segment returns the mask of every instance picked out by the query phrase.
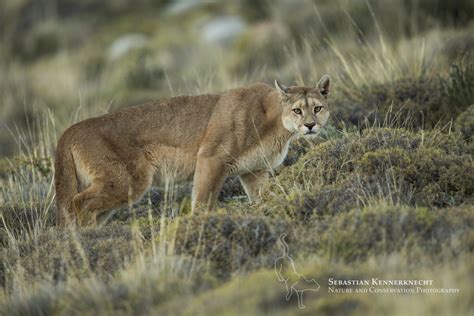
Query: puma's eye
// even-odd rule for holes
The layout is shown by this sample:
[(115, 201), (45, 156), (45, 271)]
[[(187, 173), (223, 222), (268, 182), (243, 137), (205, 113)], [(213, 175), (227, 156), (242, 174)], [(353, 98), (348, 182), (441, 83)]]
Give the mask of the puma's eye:
[(301, 115), (302, 113), (301, 109), (297, 108), (293, 109), (293, 112), (298, 115)]
[(314, 112), (317, 113), (321, 111), (322, 107), (323, 106), (317, 106), (314, 108)]

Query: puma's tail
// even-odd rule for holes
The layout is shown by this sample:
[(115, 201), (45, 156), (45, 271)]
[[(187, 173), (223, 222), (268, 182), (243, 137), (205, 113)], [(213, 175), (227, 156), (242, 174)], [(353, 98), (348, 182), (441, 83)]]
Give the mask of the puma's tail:
[(56, 153), (55, 162), (55, 181), (56, 197), (57, 213), (56, 222), (58, 226), (63, 227), (75, 222), (75, 215), (72, 203), (74, 197), (78, 192), (76, 172), (68, 135), (65, 133), (59, 141)]
[(284, 239), (287, 235), (286, 233), (282, 233), (279, 238), (279, 242), (283, 249), (283, 256), (288, 256), (289, 252), (289, 248), (287, 244)]

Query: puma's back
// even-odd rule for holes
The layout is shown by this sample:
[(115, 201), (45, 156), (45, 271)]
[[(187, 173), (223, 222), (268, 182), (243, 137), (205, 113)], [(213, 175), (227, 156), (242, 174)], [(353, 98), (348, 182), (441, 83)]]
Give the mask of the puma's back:
[(104, 138), (124, 149), (130, 146), (141, 146), (153, 143), (162, 143), (177, 146), (191, 142), (195, 142), (204, 135), (209, 120), (220, 97), (216, 94), (196, 96), (182, 96), (148, 103), (123, 109), (119, 111), (83, 121), (76, 124), (66, 131), (65, 134), (70, 133), (81, 139), (95, 138), (99, 136)]

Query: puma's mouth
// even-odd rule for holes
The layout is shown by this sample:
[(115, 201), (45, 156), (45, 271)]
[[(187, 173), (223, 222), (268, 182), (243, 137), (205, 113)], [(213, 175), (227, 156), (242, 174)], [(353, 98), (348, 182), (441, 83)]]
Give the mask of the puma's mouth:
[(319, 132), (319, 128), (318, 130), (315, 131), (315, 130), (306, 131), (303, 135), (305, 136), (309, 136), (307, 135), (311, 136), (315, 135)]
[(315, 137), (320, 134), (322, 127), (316, 127), (310, 130), (307, 130), (301, 135), (305, 137), (311, 138)]

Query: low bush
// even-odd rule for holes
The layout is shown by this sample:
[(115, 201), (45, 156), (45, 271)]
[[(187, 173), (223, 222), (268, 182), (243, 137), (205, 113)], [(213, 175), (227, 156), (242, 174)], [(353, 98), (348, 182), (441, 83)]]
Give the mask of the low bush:
[(351, 91), (346, 91), (339, 95), (337, 95), (332, 103), (332, 113), (336, 122), (340, 125), (351, 125), (362, 126), (367, 123), (372, 124), (388, 126), (407, 126), (423, 128), (426, 127), (432, 127), (438, 124), (440, 120), (446, 122), (452, 118), (443, 103), (442, 89), (437, 79), (409, 79), (399, 80), (392, 83), (380, 84)]
[(455, 129), (463, 135), (464, 139), (469, 140), (471, 140), (473, 136), (474, 132), (474, 105), (472, 105), (467, 108), (467, 110), (460, 114), (457, 118), (455, 122)]
[(129, 226), (109, 225), (105, 227), (84, 229), (78, 232), (70, 231), (59, 231), (51, 229), (41, 234), (34, 239), (19, 240), (16, 245), (1, 250), (0, 282), (2, 288), (11, 289), (15, 286), (15, 279), (14, 274), (20, 272), (16, 269), (21, 265), (21, 276), (30, 282), (49, 280), (55, 283), (73, 278), (80, 278), (94, 275), (103, 280), (107, 279), (123, 267), (124, 263), (131, 258), (138, 249), (134, 246), (133, 236)]
[(273, 179), (263, 195), (264, 201), (260, 207), (268, 213), (280, 212), (306, 220), (313, 215), (333, 214), (363, 206), (373, 200), (384, 199), (397, 203), (434, 207), (441, 207), (458, 205), (471, 200), (474, 189), (474, 166), (468, 145), (461, 139), (459, 133), (443, 134), (438, 131), (426, 132), (413, 132), (403, 129), (364, 129), (362, 135), (350, 133), (341, 138), (327, 141), (313, 148), (294, 165), (282, 171), (277, 177)]
[(325, 219), (314, 224), (316, 228), (312, 235), (319, 236), (317, 248), (321, 254), (334, 260), (351, 262), (363, 260), (372, 255), (389, 255), (393, 253), (403, 254), (406, 261), (414, 263), (422, 256), (426, 262), (434, 261), (439, 263), (444, 261), (448, 262), (454, 258), (473, 252), (474, 248), (473, 230), (474, 226), (474, 216), (472, 207), (462, 208), (438, 209), (416, 208), (375, 204), (360, 210), (356, 210), (331, 218)]
[(235, 214), (199, 214), (181, 218), (170, 231), (176, 236), (174, 248), (178, 254), (190, 256), (200, 259), (204, 259), (210, 263), (212, 273), (220, 278), (228, 278), (234, 272), (241, 270), (253, 269), (263, 266), (271, 266), (276, 251), (280, 252), (276, 246), (276, 241), (279, 235), (290, 230), (290, 223), (283, 220), (276, 220), (261, 216), (254, 216)]
[(450, 74), (448, 79), (442, 82), (443, 91), (447, 105), (447, 110), (457, 115), (467, 109), (470, 105), (474, 103), (474, 64), (468, 61), (463, 60), (452, 65), (450, 69)]
[(378, 84), (373, 86), (359, 87), (355, 89), (346, 89), (336, 95), (331, 103), (333, 116), (338, 125), (355, 125), (360, 127), (368, 125), (401, 127), (431, 128), (449, 123), (474, 102), (474, 66), (468, 61), (462, 61), (452, 65), (449, 76), (437, 78), (407, 78), (383, 84)]

